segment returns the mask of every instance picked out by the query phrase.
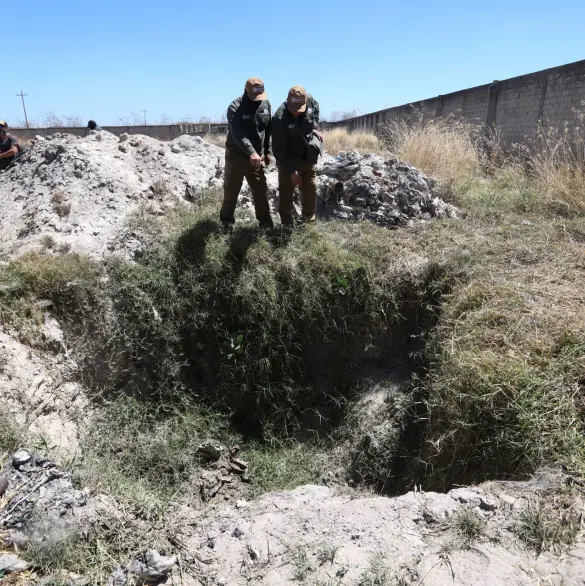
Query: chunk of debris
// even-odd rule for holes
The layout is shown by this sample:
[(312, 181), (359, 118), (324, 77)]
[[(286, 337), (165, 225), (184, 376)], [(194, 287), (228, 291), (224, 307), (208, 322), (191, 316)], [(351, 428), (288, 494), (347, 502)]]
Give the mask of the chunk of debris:
[(207, 441), (199, 445), (197, 449), (197, 454), (201, 455), (204, 458), (211, 461), (218, 461), (225, 449), (222, 445), (216, 442), (211, 441)]
[(167, 575), (177, 563), (177, 556), (168, 557), (162, 556), (155, 550), (149, 550), (146, 554), (146, 561), (144, 562), (137, 560), (132, 561), (128, 567), (129, 571), (134, 574), (140, 579), (149, 582), (156, 581)]
[(8, 573), (15, 572), (20, 572), (26, 570), (30, 567), (29, 563), (21, 559), (17, 556), (13, 554), (8, 553), (0, 554), (0, 572), (4, 572)]
[(23, 449), (18, 451), (14, 454), (12, 459), (13, 465), (17, 468), (27, 463), (31, 460), (31, 455), (28, 451)]

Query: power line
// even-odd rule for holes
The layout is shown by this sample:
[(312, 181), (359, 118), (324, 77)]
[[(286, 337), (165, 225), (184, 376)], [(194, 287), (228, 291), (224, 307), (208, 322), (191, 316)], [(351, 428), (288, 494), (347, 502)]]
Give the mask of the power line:
[(15, 94), (18, 96), (16, 97), (21, 97), (24, 114), (26, 126), (27, 130), (29, 127), (29, 125), (26, 110), (24, 98), (24, 97), (28, 95), (24, 93), (23, 92), (22, 88), (20, 94)]
[(147, 125), (146, 116), (147, 110), (143, 110), (142, 113), (143, 111), (144, 119), (144, 123), (145, 127)]

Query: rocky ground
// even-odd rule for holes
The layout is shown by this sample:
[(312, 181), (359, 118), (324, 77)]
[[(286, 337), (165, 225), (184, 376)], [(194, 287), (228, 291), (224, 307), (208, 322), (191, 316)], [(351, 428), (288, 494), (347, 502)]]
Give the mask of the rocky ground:
[[(146, 545), (143, 553), (134, 559), (121, 559), (108, 580), (111, 585), (163, 583), (187, 586), (261, 584), (280, 586), (296, 584), (369, 586), (412, 585), (572, 585), (585, 584), (585, 544), (574, 546), (569, 555), (537, 554), (519, 543), (513, 529), (527, 511), (532, 501), (575, 482), (556, 467), (540, 471), (532, 480), (525, 482), (490, 483), (474, 488), (459, 487), (445, 494), (413, 492), (394, 498), (374, 497), (321, 486), (304, 486), (288, 492), (266, 494), (257, 501), (222, 504), (220, 499), (200, 508), (178, 503), (168, 514), (167, 532), (175, 550), (164, 555)], [(73, 486), (70, 472), (59, 467), (57, 463), (30, 450), (20, 450), (11, 456), (1, 473), (0, 530), (5, 552), (0, 555), (0, 568), (10, 575), (25, 572), (31, 583), (39, 583), (32, 566), (18, 556), (20, 548), (47, 546), (51, 541), (84, 534), (91, 527), (112, 525), (115, 519), (130, 526), (139, 524), (110, 499)], [(87, 578), (64, 571), (69, 586), (88, 585)]]

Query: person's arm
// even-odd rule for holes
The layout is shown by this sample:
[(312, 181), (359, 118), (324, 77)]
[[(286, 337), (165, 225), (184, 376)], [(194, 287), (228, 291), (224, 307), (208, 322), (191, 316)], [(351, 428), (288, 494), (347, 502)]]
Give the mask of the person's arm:
[(239, 147), (249, 156), (257, 154), (250, 140), (246, 137), (245, 130), (243, 126), (241, 118), (238, 113), (235, 103), (232, 103), (228, 109), (227, 114), (229, 131), (230, 131), (233, 138)]
[(17, 155), (18, 153), (18, 143), (16, 139), (11, 137), (10, 138), (10, 148), (4, 153), (0, 153), (0, 159), (9, 158), (10, 158)]

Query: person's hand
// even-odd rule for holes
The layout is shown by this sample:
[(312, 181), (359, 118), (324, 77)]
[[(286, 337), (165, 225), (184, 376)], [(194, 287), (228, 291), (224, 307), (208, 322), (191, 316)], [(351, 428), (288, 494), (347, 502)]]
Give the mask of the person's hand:
[(295, 185), (301, 187), (303, 183), (301, 175), (296, 171), (291, 174), (291, 178), (293, 185)]
[(260, 156), (256, 153), (253, 154), (249, 156), (249, 160), (251, 164), (254, 168), (259, 168), (261, 165), (262, 160)]
[(270, 165), (271, 159), (269, 154), (265, 154), (263, 160), (265, 165), (268, 166)]
[(322, 143), (324, 139), (323, 137), (323, 134), (319, 132), (316, 130), (314, 130), (313, 133)]

